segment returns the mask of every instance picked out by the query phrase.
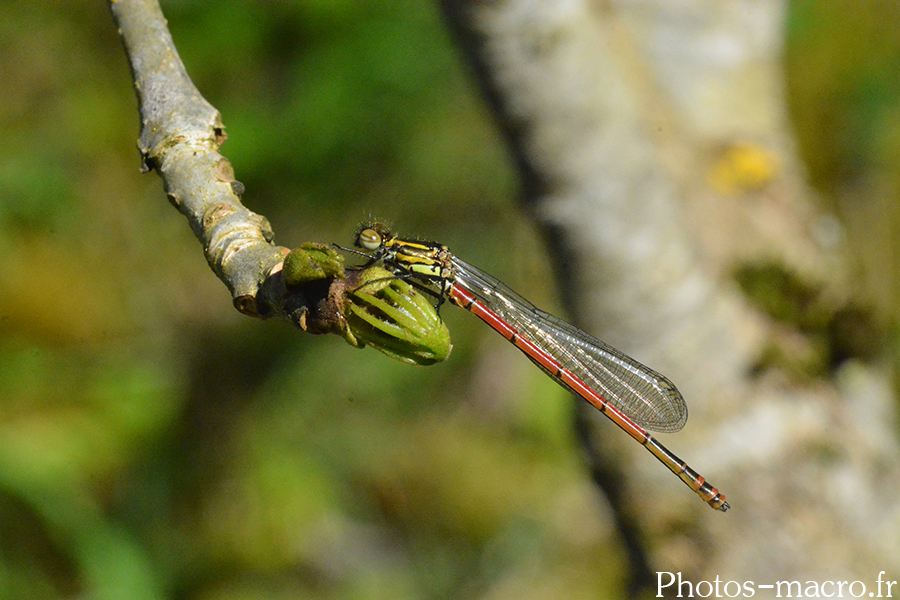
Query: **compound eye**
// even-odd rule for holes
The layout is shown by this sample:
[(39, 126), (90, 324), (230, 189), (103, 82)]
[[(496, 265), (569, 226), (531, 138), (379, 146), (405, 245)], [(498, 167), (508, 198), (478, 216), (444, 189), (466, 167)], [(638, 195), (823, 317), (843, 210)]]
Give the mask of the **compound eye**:
[(357, 244), (364, 249), (369, 250), (376, 250), (382, 246), (383, 238), (381, 234), (372, 228), (368, 228), (361, 231), (358, 237)]

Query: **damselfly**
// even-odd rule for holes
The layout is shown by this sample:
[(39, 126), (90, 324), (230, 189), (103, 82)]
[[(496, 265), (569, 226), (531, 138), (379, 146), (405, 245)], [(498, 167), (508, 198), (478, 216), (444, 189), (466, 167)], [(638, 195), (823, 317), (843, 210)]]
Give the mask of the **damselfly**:
[(687, 419), (687, 408), (682, 395), (669, 379), (607, 344), (538, 308), (495, 278), (456, 257), (443, 244), (398, 238), (381, 224), (371, 223), (362, 227), (356, 235), (356, 246), (366, 251), (373, 262), (379, 262), (398, 277), (415, 280), (437, 296), (442, 303), (444, 299), (473, 313), (513, 344), (564, 388), (586, 400), (642, 445), (712, 507), (723, 512), (730, 508), (723, 495), (700, 475), (650, 435), (647, 431), (676, 432), (682, 429)]

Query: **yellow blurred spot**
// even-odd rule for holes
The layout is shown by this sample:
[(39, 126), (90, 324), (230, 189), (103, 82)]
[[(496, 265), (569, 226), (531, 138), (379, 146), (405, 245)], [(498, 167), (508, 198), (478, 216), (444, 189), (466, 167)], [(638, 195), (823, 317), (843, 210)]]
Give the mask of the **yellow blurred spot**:
[(774, 153), (761, 146), (753, 144), (735, 144), (725, 149), (723, 153), (710, 169), (707, 175), (707, 183), (716, 191), (723, 194), (731, 195), (744, 191), (751, 191), (760, 189), (770, 182), (774, 178), (777, 168)]

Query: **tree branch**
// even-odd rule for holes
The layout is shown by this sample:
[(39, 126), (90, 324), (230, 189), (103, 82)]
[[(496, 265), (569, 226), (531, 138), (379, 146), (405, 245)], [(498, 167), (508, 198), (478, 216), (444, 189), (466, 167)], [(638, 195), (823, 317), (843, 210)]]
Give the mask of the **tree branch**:
[(189, 78), (177, 52), (157, 0), (110, 0), (109, 5), (128, 57), (139, 102), (141, 132), (138, 144), (142, 158), (142, 172), (158, 171), (170, 201), (186, 218), (203, 247), (208, 264), (231, 291), (235, 308), (248, 316), (281, 318), (310, 333), (336, 333), (356, 348), (370, 345), (396, 359), (415, 364), (429, 364), (445, 359), (450, 350), (449, 334), (431, 304), (405, 282), (398, 281), (371, 261), (361, 268), (343, 269), (343, 259), (331, 245), (307, 243), (293, 250), (273, 245), (274, 232), (265, 218), (247, 209), (239, 200), (245, 186), (236, 180), (232, 165), (218, 150), (226, 139), (220, 113), (205, 100)]
[(273, 230), (265, 218), (247, 209), (240, 201), (244, 186), (236, 180), (232, 164), (218, 151), (226, 138), (220, 113), (204, 99), (190, 79), (174, 45), (157, 0), (110, 0), (109, 6), (127, 54), (139, 103), (141, 130), (138, 146), (141, 153), (143, 173), (156, 170), (162, 178), (168, 199), (187, 219), (196, 237), (201, 241), (208, 264), (230, 290), (235, 307), (244, 314), (266, 318), (279, 317), (290, 321), (302, 329), (315, 333), (338, 331), (342, 325), (341, 309), (336, 304), (345, 283), (341, 278), (288, 289), (280, 277), (281, 263), (290, 250), (273, 244)]

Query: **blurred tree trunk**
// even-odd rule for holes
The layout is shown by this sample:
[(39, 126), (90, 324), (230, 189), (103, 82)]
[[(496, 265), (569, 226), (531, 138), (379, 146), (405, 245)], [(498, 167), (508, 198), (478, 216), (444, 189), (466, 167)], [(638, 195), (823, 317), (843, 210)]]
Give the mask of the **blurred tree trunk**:
[(682, 572), (687, 579), (768, 583), (784, 580), (862, 580), (871, 588), (879, 572), (900, 576), (900, 475), (892, 384), (849, 276), (841, 225), (816, 204), (795, 149), (786, 112), (781, 61), (784, 3), (777, 0), (490, 2), (443, 0), (444, 12), (473, 63), (505, 131), (525, 185), (525, 208), (545, 232), (570, 312), (580, 326), (673, 378), (688, 400), (692, 415), (682, 435), (661, 440), (720, 489), (734, 508), (725, 515), (710, 510), (650, 456), (599, 416), (583, 411), (595, 470), (631, 550), (633, 587), (655, 586), (655, 571)]

